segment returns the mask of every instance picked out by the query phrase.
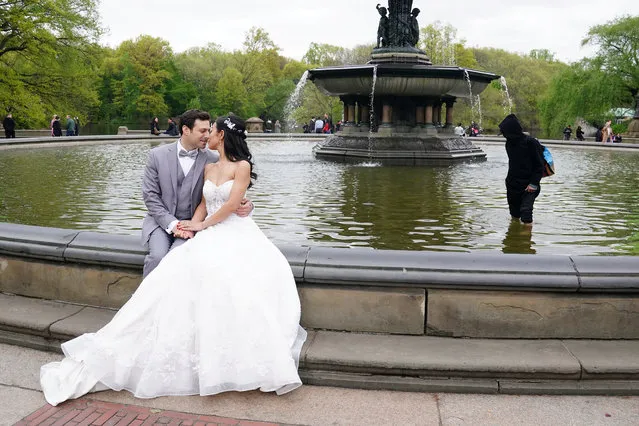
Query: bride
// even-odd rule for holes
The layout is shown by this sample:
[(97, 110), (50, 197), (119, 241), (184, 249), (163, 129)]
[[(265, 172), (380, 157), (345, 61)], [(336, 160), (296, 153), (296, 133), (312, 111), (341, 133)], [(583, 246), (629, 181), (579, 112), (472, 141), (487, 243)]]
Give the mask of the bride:
[(300, 326), (300, 304), (293, 275), (286, 258), (266, 237), (250, 217), (242, 218), (234, 213), (256, 176), (246, 139), (244, 122), (235, 116), (217, 118), (211, 130), (208, 147), (219, 152), (221, 160), (206, 167), (202, 202), (191, 221), (183, 221), (179, 225), (182, 230), (199, 231), (193, 239), (168, 253), (157, 268), (151, 272), (110, 323), (96, 333), (85, 334), (62, 345), (65, 359), (41, 367), (40, 382), (47, 402), (53, 405), (100, 390), (127, 390), (140, 399), (174, 395), (211, 395), (228, 391), (245, 391), (257, 389), (282, 395), (301, 386), (298, 370), (299, 355), (307, 334)]

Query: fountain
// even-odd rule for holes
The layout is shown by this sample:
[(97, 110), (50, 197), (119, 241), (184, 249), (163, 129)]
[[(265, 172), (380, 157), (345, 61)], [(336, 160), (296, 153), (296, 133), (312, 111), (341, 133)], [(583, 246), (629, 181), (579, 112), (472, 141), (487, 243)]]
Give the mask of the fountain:
[(330, 136), (313, 150), (317, 158), (343, 162), (374, 161), (389, 165), (418, 165), (449, 162), (457, 160), (484, 159), (486, 154), (467, 139), (454, 136), (454, 105), (457, 98), (468, 98), (471, 93), (478, 95), (493, 81), (501, 77), (495, 74), (453, 66), (437, 66), (432, 64), (426, 53), (416, 47), (419, 39), (418, 8), (412, 8), (413, 0), (389, 0), (389, 8), (377, 6), (381, 16), (376, 46), (367, 65), (362, 65), (318, 68), (309, 71), (309, 79), (325, 94), (339, 96), (344, 105), (344, 124), (339, 132)]

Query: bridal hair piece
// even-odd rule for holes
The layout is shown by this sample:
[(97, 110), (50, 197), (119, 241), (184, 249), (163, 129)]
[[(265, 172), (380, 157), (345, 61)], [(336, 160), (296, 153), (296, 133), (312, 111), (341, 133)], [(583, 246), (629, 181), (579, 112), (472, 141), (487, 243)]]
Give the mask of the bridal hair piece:
[(235, 134), (245, 138), (247, 136), (247, 132), (246, 131), (243, 127), (241, 123), (232, 121), (232, 116), (230, 116), (225, 118), (223, 122), (225, 129)]

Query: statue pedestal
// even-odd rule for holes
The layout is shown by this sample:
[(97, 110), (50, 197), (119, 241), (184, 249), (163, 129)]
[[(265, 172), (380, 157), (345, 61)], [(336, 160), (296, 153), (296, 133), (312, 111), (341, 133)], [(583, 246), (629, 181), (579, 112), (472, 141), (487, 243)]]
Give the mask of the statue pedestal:
[(393, 48), (378, 48), (374, 49), (371, 58), (370, 64), (399, 63), (404, 63), (426, 65), (433, 65), (426, 53), (416, 48), (408, 47), (401, 48), (395, 47)]

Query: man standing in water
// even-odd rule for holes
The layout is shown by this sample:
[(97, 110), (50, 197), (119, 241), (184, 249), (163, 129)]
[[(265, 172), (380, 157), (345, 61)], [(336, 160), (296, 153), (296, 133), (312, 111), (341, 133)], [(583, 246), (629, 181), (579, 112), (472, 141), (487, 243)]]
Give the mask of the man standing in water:
[(544, 164), (543, 159), (543, 149), (538, 140), (525, 134), (519, 120), (514, 114), (509, 114), (499, 125), (500, 131), (506, 139), (506, 149), (509, 161), (508, 173), (506, 179), (507, 198), (511, 215), (514, 220), (520, 220), (527, 226), (532, 227), (534, 202), (539, 195), (541, 190), (540, 181), (542, 177)]

